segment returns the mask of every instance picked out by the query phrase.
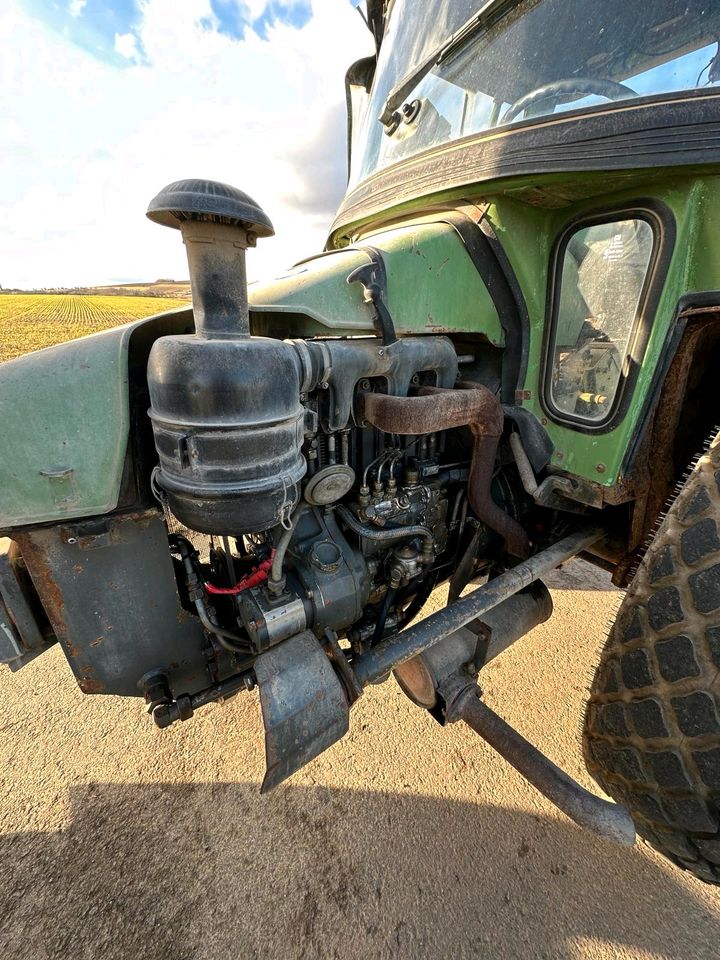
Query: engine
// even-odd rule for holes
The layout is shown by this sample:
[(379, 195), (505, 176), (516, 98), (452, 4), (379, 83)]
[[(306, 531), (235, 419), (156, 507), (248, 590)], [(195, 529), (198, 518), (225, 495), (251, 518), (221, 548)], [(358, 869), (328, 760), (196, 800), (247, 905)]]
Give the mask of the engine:
[[(183, 525), (189, 533), (176, 532), (171, 541), (186, 598), (216, 642), (242, 661), (251, 661), (265, 650), (306, 630), (343, 641), (354, 657), (401, 628), (417, 614), (436, 584), (452, 575), (454, 593), (501, 555), (527, 553), (527, 537), (518, 520), (522, 500), (516, 473), (497, 461), (504, 417), (495, 393), (477, 380), (460, 380), (458, 354), (451, 340), (440, 336), (396, 338), (384, 298), (381, 262), (370, 252), (368, 265), (347, 278), (358, 285), (378, 332), (377, 337), (280, 340), (251, 336), (245, 279), (245, 248), (273, 230), (263, 212), (241, 191), (202, 181), (184, 181), (166, 188), (151, 204), (149, 217), (182, 230), (190, 264), (196, 329), (195, 336), (164, 336), (154, 344), (148, 367), (151, 418), (158, 458), (153, 484), (173, 523)], [(206, 557), (193, 544), (193, 531), (211, 537)]]

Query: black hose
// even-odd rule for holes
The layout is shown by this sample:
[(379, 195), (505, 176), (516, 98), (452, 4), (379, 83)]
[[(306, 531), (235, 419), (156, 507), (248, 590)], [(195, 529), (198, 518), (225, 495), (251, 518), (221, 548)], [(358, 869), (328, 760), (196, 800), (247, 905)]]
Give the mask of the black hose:
[(371, 645), (374, 645), (380, 641), (382, 637), (390, 608), (397, 592), (397, 588), (393, 587), (388, 587), (382, 602), (375, 628), (371, 641)]
[(387, 543), (410, 537), (421, 537), (425, 543), (427, 551), (432, 553), (433, 543), (432, 532), (427, 527), (420, 525), (410, 525), (387, 529), (379, 529), (367, 525), (358, 520), (345, 505), (337, 505), (336, 512), (351, 530), (358, 535), (370, 540)]
[(401, 630), (416, 617), (427, 601), (437, 582), (438, 576), (438, 571), (430, 571), (424, 579), (414, 597), (407, 607), (398, 616), (397, 625), (397, 629)]
[(193, 590), (199, 580), (194, 566), (193, 557), (197, 552), (189, 540), (181, 535), (172, 535), (171, 544), (180, 554), (185, 569), (188, 586), (195, 595), (194, 603), (200, 620), (204, 628), (215, 636), (221, 646), (230, 652), (247, 654), (253, 652), (251, 643), (236, 633), (226, 630), (213, 622), (208, 611), (202, 595), (196, 588)]

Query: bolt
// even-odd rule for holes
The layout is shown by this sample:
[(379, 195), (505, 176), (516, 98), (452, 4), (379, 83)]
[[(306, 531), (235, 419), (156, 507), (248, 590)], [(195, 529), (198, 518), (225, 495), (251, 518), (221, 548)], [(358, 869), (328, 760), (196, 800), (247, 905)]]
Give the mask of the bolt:
[(384, 131), (386, 135), (391, 136), (394, 134), (402, 120), (402, 115), (399, 111), (395, 111), (392, 115), (390, 120), (384, 127)]
[(371, 389), (370, 388), (370, 383), (369, 379), (365, 378), (362, 378), (359, 383), (360, 389), (365, 390)]
[(415, 99), (410, 102), (404, 104), (401, 109), (402, 122), (409, 124), (415, 120), (419, 113), (422, 105), (420, 99)]
[(378, 355), (379, 357), (383, 357), (384, 355), (384, 351), (383, 349), (379, 349), (378, 351)]
[(602, 463), (598, 463), (596, 466), (596, 471), (599, 473), (604, 473), (606, 470), (606, 465)]

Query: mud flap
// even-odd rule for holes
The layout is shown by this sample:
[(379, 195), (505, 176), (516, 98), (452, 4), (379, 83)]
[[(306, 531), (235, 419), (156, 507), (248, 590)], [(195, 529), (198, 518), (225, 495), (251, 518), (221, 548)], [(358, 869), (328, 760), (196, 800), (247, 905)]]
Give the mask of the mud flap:
[(265, 732), (266, 772), (261, 788), (262, 794), (272, 789), (344, 736), (349, 727), (349, 705), (344, 689), (320, 643), (311, 632), (306, 631), (291, 638), (264, 653), (256, 660), (254, 669), (259, 688)]

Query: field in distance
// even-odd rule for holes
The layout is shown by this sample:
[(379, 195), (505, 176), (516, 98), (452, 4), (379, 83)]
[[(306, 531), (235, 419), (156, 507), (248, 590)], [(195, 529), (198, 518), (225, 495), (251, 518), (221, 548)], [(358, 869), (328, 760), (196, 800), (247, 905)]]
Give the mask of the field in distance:
[(159, 279), (154, 282), (119, 284), (91, 287), (83, 291), (91, 294), (108, 295), (149, 296), (164, 298), (190, 299), (191, 295), (190, 281), (179, 281)]
[(184, 305), (184, 301), (177, 297), (142, 296), (47, 294), (2, 294), (0, 298), (0, 362), (39, 349), (171, 309), (176, 309)]

